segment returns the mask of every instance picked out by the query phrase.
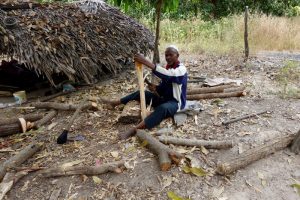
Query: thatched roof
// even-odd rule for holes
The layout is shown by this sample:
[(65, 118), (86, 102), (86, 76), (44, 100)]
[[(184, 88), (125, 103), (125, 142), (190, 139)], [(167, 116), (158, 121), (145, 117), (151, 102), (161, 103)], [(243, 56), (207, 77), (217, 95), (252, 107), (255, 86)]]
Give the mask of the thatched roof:
[[(28, 68), (33, 69), (39, 74), (44, 74), (53, 85), (52, 75), (55, 73), (64, 73), (71, 80), (82, 79), (89, 83), (97, 72), (101, 72), (105, 68), (111, 72), (115, 73), (122, 67), (118, 61), (130, 58), (137, 52), (148, 53), (153, 47), (154, 38), (151, 32), (143, 26), (132, 19), (126, 16), (117, 9), (109, 6), (98, 0), (98, 3), (90, 2), (84, 2), (68, 4), (57, 4), (45, 5), (31, 9), (22, 9), (0, 13), (0, 53), (19, 60), (25, 63)], [(11, 26), (7, 25), (10, 21), (8, 17), (16, 18), (17, 24)]]

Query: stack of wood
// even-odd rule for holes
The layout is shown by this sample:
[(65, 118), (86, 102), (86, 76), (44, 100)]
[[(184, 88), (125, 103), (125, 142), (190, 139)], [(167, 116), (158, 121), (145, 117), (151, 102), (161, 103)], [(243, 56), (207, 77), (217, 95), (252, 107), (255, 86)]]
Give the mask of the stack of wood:
[(242, 86), (240, 87), (230, 84), (227, 85), (224, 85), (212, 87), (208, 87), (194, 88), (188, 90), (187, 93), (187, 99), (190, 100), (210, 99), (215, 98), (220, 98), (237, 97), (246, 96), (245, 87)]

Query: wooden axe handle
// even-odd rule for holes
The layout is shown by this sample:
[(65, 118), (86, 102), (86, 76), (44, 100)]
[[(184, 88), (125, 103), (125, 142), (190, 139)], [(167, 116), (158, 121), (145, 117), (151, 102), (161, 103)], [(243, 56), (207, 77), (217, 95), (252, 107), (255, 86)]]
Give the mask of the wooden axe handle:
[(146, 109), (145, 92), (144, 86), (143, 71), (143, 65), (141, 63), (137, 62), (135, 62), (135, 64), (138, 80), (139, 87), (140, 93), (140, 98), (141, 112), (142, 120), (144, 120), (146, 118), (147, 114)]

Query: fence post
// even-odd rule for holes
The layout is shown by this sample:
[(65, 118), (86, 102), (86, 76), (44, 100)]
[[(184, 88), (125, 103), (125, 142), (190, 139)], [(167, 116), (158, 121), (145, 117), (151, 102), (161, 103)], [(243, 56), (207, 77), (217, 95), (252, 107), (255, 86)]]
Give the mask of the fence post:
[(245, 16), (244, 20), (245, 24), (244, 36), (245, 52), (245, 61), (247, 61), (249, 56), (249, 51), (248, 36), (248, 6), (246, 6), (245, 9)]

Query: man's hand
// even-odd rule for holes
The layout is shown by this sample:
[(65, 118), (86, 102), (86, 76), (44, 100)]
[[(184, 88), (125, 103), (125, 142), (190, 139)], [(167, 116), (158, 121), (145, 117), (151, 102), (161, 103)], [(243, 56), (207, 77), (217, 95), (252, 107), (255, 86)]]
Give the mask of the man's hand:
[(148, 84), (148, 87), (151, 92), (156, 92), (156, 88), (157, 86), (153, 84)]
[(148, 60), (141, 54), (137, 54), (136, 56), (135, 54), (134, 60), (137, 62), (141, 63), (149, 68), (153, 70), (154, 68), (155, 70), (155, 65)]

